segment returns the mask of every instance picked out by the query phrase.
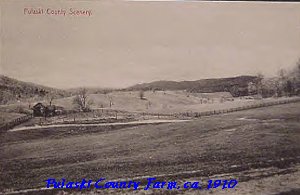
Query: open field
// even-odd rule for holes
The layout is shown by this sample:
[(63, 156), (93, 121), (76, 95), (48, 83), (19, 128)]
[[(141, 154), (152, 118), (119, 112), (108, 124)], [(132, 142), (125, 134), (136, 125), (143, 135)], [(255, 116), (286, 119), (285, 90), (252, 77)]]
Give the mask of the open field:
[[(226, 109), (255, 105), (262, 103), (274, 102), (284, 100), (291, 100), (299, 97), (284, 97), (276, 98), (254, 99), (246, 99), (242, 97), (234, 98), (228, 92), (208, 93), (191, 93), (183, 91), (158, 91), (154, 92), (150, 91), (145, 91), (142, 100), (139, 96), (140, 91), (114, 91), (106, 94), (88, 94), (88, 101), (92, 102), (90, 107), (95, 113), (88, 114), (84, 113), (75, 114), (75, 117), (79, 119), (88, 118), (115, 117), (115, 111), (121, 112), (120, 117), (124, 113), (131, 115), (143, 113), (155, 113), (166, 114), (194, 112), (202, 112)], [(40, 102), (47, 106), (50, 103), (46, 99), (38, 101), (28, 100), (12, 104), (0, 105), (0, 112), (7, 113), (32, 113), (31, 107)], [(73, 103), (74, 96), (69, 97), (53, 99), (52, 104), (63, 107), (65, 109), (74, 113), (75, 106)], [(74, 118), (74, 114), (69, 114), (69, 116), (62, 116), (64, 117), (73, 119)]]
[[(226, 109), (236, 107), (251, 105), (261, 102), (277, 101), (281, 99), (287, 99), (285, 98), (269, 98), (261, 100), (250, 100), (238, 98), (234, 98), (234, 101), (225, 101), (221, 102), (221, 96), (217, 93), (211, 93), (209, 101), (205, 102), (208, 99), (201, 96), (207, 96), (202, 93), (189, 93), (182, 91), (155, 91), (157, 92), (148, 91), (144, 92), (145, 99), (141, 99), (139, 96), (139, 91), (133, 91), (129, 92), (114, 92), (106, 94), (93, 94), (89, 95), (89, 99), (94, 103), (90, 106), (95, 109), (104, 108), (108, 108), (116, 110), (120, 110), (130, 112), (170, 113), (181, 112), (185, 112), (196, 111), (194, 112), (209, 111), (219, 109)], [(70, 109), (73, 107), (72, 102), (73, 97), (55, 99), (54, 104)], [(112, 106), (110, 108), (110, 101), (112, 102)]]
[[(108, 109), (119, 110), (129, 112), (151, 112), (168, 113), (181, 112), (198, 111), (196, 112), (205, 111), (209, 111), (217, 109), (225, 109), (242, 106), (250, 105), (261, 102), (277, 101), (281, 99), (286, 99), (286, 97), (280, 98), (269, 98), (261, 100), (234, 98), (229, 98), (235, 101), (230, 101), (222, 100), (221, 94), (215, 93), (211, 93), (210, 95), (203, 93), (190, 93), (183, 91), (158, 91), (154, 92), (150, 91), (145, 91), (143, 100), (139, 96), (140, 91), (121, 92), (115, 91), (107, 94), (88, 94), (88, 100), (92, 102), (91, 107), (93, 109)], [(29, 101), (28, 101), (5, 105), (0, 105), (0, 111), (7, 112), (16, 112), (21, 109), (28, 111), (29, 105), (32, 106), (37, 102), (41, 102), (45, 104), (50, 104), (46, 100), (42, 101)], [(73, 102), (74, 96), (69, 97), (54, 99), (52, 103), (56, 105), (61, 106), (68, 110), (74, 109), (74, 105)], [(209, 101), (206, 97), (209, 97)]]
[[(247, 101), (249, 99), (242, 98), (238, 98), (234, 101), (217, 102), (220, 101), (220, 97), (216, 97), (221, 94), (215, 93), (206, 94), (204, 93), (198, 93), (193, 96), (201, 97), (200, 104), (190, 105), (193, 109), (185, 111), (179, 106), (176, 107), (178, 112), (167, 113), (162, 110), (158, 110), (161, 112), (138, 111), (137, 107), (134, 111), (127, 111), (120, 108), (118, 109), (98, 107), (94, 107), (88, 112), (80, 112), (73, 110), (66, 111), (64, 114), (51, 117), (32, 117), (32, 113), (23, 117), (18, 117), (15, 121), (11, 114), (19, 114), (8, 110), (14, 105), (0, 106), (1, 110), (6, 109), (6, 112), (2, 112), (7, 116), (7, 121), (3, 120), (2, 127), (1, 129), (5, 131), (13, 128), (20, 129), (33, 127), (36, 128), (52, 125), (74, 126), (84, 124), (88, 124), (119, 123), (137, 123), (147, 120), (147, 122), (158, 121), (153, 123), (160, 123), (160, 120), (190, 120), (190, 119), (237, 111), (246, 110), (260, 107), (264, 107), (296, 102), (300, 101), (299, 97), (292, 97), (272, 98)], [(214, 98), (210, 99), (210, 103), (202, 103), (203, 99), (203, 96), (209, 96)], [(182, 93), (182, 91), (180, 92), (176, 91), (175, 93)]]
[[(205, 117), (197, 120), (172, 124), (157, 124), (122, 127), (112, 130), (108, 129), (104, 131), (100, 127), (73, 129), (75, 127), (64, 127), (56, 129), (8, 132), (1, 135), (0, 162), (1, 171), (0, 180), (0, 191), (44, 187), (44, 180), (50, 177), (57, 178), (66, 178), (70, 180), (80, 180), (84, 178), (96, 179), (100, 177), (105, 177), (109, 179), (130, 178), (148, 175), (158, 175), (171, 174), (165, 177), (179, 180), (197, 177), (207, 177), (218, 174), (230, 174), (235, 172), (266, 168), (276, 167), (281, 170), (289, 169), (300, 162), (300, 102), (256, 109), (209, 117)], [(245, 176), (241, 175), (237, 178), (243, 180)], [(73, 131), (80, 132), (72, 134)]]

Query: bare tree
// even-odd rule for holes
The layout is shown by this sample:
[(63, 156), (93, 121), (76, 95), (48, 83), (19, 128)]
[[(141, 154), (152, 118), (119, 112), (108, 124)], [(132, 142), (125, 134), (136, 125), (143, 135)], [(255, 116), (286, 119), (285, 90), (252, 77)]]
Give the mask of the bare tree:
[(285, 69), (280, 69), (278, 72), (279, 81), (278, 90), (279, 90), (278, 92), (279, 96), (285, 96), (286, 94), (286, 87), (287, 73)]
[(140, 100), (141, 98), (142, 100), (145, 99), (144, 92), (142, 89), (139, 93)]
[(260, 73), (257, 74), (256, 86), (257, 94), (262, 96), (263, 94), (262, 95), (263, 91), (263, 87), (262, 82), (264, 78), (264, 75)]
[(299, 95), (300, 93), (300, 58), (299, 58), (296, 64), (295, 73), (295, 77), (294, 81), (295, 85), (295, 93)]
[(294, 80), (292, 81), (299, 90), (300, 86), (300, 58), (299, 58), (291, 73), (289, 75), (290, 79)]
[(46, 97), (46, 99), (49, 103), (50, 107), (51, 106), (54, 99), (54, 96), (50, 94), (49, 93)]
[(278, 75), (281, 80), (285, 80), (286, 79), (286, 75), (287, 73), (285, 69), (281, 69), (278, 71)]
[(78, 95), (77, 94), (73, 100), (73, 104), (81, 111), (87, 111), (89, 110), (89, 106), (92, 102), (88, 100), (88, 96), (87, 89), (83, 88), (84, 89), (80, 89)]
[(300, 58), (299, 58), (295, 65), (293, 69), (287, 72), (286, 73), (283, 78), (284, 78), (284, 89), (286, 93), (286, 95), (290, 96), (299, 94), (300, 90)]
[(113, 105), (114, 105), (112, 97), (109, 95), (108, 94), (109, 104), (110, 109), (112, 106)]
[(299, 58), (296, 64), (297, 77), (300, 79), (300, 58)]
[(146, 104), (146, 109), (149, 109), (151, 106), (151, 102), (149, 100)]

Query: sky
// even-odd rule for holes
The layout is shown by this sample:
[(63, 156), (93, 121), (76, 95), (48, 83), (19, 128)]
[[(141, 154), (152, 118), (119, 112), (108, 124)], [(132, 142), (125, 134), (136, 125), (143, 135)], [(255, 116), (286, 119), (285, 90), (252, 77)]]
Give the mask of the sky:
[[(224, 2), (185, 2), (181, 1), (151, 2), (121, 1), (114, 0), (92, 1), (46, 1), (4, 0), (0, 2), (1, 12), (0, 22), (1, 32), (0, 74), (22, 80), (59, 88), (88, 87), (106, 87), (121, 88), (140, 83), (158, 80), (172, 80), (176, 81), (226, 77), (242, 75), (253, 75), (261, 73), (267, 76), (274, 76), (280, 68), (292, 68), (300, 57), (300, 3)], [(68, 14), (71, 8), (75, 10), (91, 10), (92, 15), (70, 15), (28, 14), (24, 8), (59, 10), (65, 10)]]

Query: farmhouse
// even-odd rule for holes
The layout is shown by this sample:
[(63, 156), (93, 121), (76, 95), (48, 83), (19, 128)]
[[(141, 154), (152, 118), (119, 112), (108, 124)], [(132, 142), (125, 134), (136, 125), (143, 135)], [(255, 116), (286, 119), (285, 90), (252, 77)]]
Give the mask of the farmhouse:
[(41, 103), (37, 103), (37, 104), (33, 106), (33, 115), (36, 117), (50, 117), (58, 115), (63, 114), (64, 110), (64, 108), (59, 106), (51, 105), (46, 106)]
[(36, 117), (40, 117), (38, 116), (42, 117), (40, 116), (45, 116), (46, 105), (45, 107), (42, 103), (38, 103), (34, 105), (32, 109), (33, 111), (33, 115)]

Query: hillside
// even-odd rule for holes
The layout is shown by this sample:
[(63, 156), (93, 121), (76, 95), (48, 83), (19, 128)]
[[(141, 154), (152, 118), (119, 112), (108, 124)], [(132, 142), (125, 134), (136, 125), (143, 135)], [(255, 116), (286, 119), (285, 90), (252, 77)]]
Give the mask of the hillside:
[(236, 96), (243, 95), (247, 95), (247, 86), (249, 82), (255, 82), (258, 77), (252, 76), (241, 76), (237, 77), (224, 78), (212, 79), (205, 79), (193, 81), (178, 81), (180, 82), (172, 81), (157, 81), (149, 83), (138, 84), (131, 87), (127, 88), (127, 90), (185, 90), (189, 92), (207, 93), (227, 91), (232, 93), (232, 95)]
[(35, 84), (27, 82), (25, 82), (10, 78), (6, 76), (0, 75), (0, 104), (3, 104), (20, 100), (23, 100), (29, 98), (43, 98), (47, 96), (50, 96), (56, 98), (63, 97), (69, 95), (69, 93), (63, 90), (53, 88)]

